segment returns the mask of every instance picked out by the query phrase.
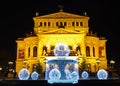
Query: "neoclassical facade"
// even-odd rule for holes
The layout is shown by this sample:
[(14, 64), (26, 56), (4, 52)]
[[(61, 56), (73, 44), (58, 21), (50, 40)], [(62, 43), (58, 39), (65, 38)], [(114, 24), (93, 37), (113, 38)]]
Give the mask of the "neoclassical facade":
[(54, 48), (56, 44), (60, 43), (64, 43), (68, 45), (70, 49), (70, 53), (69, 56), (70, 58), (74, 58), (74, 56), (78, 56), (79, 64), (78, 62), (79, 68), (80, 68), (83, 61), (85, 60), (85, 62), (89, 71), (94, 72), (98, 71), (100, 69), (107, 69), (107, 64), (106, 49), (106, 45), (107, 39), (106, 41), (105, 37), (98, 37), (96, 33), (92, 33), (89, 29), (89, 17), (85, 15), (80, 15), (69, 13), (62, 11), (61, 11), (54, 13), (40, 16), (38, 15), (34, 17), (33, 16), (34, 24), (34, 32), (29, 34), (26, 34), (26, 37), (22, 38), (18, 38), (16, 41), (17, 45), (17, 49), (16, 66), (16, 72), (19, 72), (23, 67), (23, 66), (27, 68), (30, 72), (33, 72), (35, 68), (37, 62), (40, 62), (42, 66), (43, 70), (44, 73), (45, 69), (45, 58), (46, 56), (50, 56), (54, 58)]

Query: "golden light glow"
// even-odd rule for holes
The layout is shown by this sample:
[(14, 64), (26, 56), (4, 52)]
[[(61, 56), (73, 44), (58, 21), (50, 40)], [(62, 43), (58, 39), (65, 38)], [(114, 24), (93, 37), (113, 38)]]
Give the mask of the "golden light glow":
[(96, 58), (97, 60), (99, 57), (100, 63), (100, 68), (107, 69), (106, 47), (106, 44), (105, 44), (107, 40), (102, 38), (102, 39), (96, 36), (97, 35), (93, 33), (89, 33), (89, 29), (88, 24), (89, 17), (85, 16), (78, 15), (64, 12), (59, 12), (55, 13), (46, 15), (33, 17), (34, 23), (34, 33), (30, 33), (30, 35), (24, 38), (16, 40), (17, 46), (16, 68), (16, 72), (18, 72), (22, 67), (24, 59), (25, 60), (27, 61), (26, 65), (30, 64), (29, 65), (29, 71), (32, 72), (33, 70), (33, 66), (39, 61), (41, 64), (43, 68), (43, 73), (45, 70), (46, 65), (45, 64), (46, 59), (50, 60), (53, 59), (58, 59), (58, 57), (56, 56), (54, 56), (54, 47), (59, 43), (65, 43), (70, 48), (70, 52), (69, 56), (66, 57), (66, 59), (78, 59), (79, 61), (78, 67), (79, 66), (80, 68), (83, 61), (84, 63), (84, 59), (86, 64), (89, 64), (89, 68), (91, 72), (94, 72), (98, 70), (96, 69), (99, 69), (94, 67), (98, 67), (96, 62)]

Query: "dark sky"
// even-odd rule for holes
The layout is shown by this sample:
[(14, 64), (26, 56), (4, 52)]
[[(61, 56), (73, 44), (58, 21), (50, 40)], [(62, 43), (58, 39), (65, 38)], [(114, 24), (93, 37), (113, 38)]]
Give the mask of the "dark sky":
[(119, 32), (118, 21), (119, 6), (117, 3), (119, 2), (114, 2), (117, 0), (28, 0), (28, 2), (24, 0), (25, 1), (19, 0), (15, 0), (17, 1), (10, 0), (6, 1), (4, 0), (0, 5), (0, 22), (1, 26), (0, 37), (0, 65), (3, 63), (7, 63), (7, 61), (14, 60), (15, 60), (16, 56), (16, 44), (15, 40), (19, 37), (24, 37), (25, 33), (33, 32), (33, 19), (32, 19), (35, 15), (36, 10), (38, 13), (39, 11), (39, 15), (43, 15), (51, 13), (58, 12), (59, 10), (58, 5), (62, 4), (63, 5), (64, 5), (63, 11), (81, 15), (86, 11), (89, 17), (90, 17), (89, 24), (90, 30), (98, 34), (98, 36), (103, 36), (108, 40), (106, 44), (107, 48), (107, 58), (117, 60), (115, 61), (120, 62), (119, 51), (120, 46), (119, 37)]

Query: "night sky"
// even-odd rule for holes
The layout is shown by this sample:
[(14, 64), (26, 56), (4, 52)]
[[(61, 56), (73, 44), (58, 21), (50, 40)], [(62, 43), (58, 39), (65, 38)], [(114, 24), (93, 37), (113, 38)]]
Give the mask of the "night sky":
[(87, 14), (90, 18), (89, 23), (90, 30), (98, 34), (98, 36), (104, 37), (108, 40), (106, 44), (107, 48), (107, 58), (109, 59), (113, 59), (118, 62), (119, 62), (120, 58), (119, 54), (120, 50), (119, 33), (119, 25), (118, 27), (119, 8), (117, 4), (119, 2), (112, 2), (117, 0), (108, 1), (110, 0), (27, 0), (30, 2), (24, 2), (25, 0), (24, 1), (20, 0), (13, 1), (11, 0), (5, 1), (5, 0), (1, 3), (0, 10), (0, 25), (1, 23), (0, 30), (0, 65), (6, 64), (9, 61), (15, 61), (16, 55), (16, 44), (15, 40), (20, 37), (24, 37), (26, 32), (27, 33), (33, 32), (34, 23), (32, 18), (35, 16), (35, 12), (39, 12), (39, 15), (44, 15), (52, 13), (59, 12), (58, 4), (59, 5), (64, 5), (64, 6), (63, 10), (66, 12), (72, 13), (74, 14), (83, 15), (84, 12), (87, 12)]

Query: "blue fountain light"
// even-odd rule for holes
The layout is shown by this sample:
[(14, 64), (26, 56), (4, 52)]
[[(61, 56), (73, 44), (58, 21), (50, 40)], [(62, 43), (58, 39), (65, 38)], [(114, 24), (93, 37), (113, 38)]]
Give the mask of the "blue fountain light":
[(21, 80), (28, 80), (30, 76), (30, 72), (25, 68), (23, 68), (19, 71), (18, 76), (18, 78)]
[(83, 71), (81, 75), (82, 79), (88, 79), (89, 75), (87, 71)]
[(68, 46), (64, 43), (59, 43), (55, 46), (54, 51), (54, 55), (57, 56), (68, 56), (70, 52), (70, 50)]
[(78, 72), (74, 71), (71, 73), (71, 75), (73, 80), (78, 80), (79, 78)]
[(102, 69), (101, 69), (97, 72), (97, 76), (99, 80), (106, 80), (108, 77), (108, 72), (106, 70)]
[(59, 80), (61, 76), (61, 74), (59, 70), (55, 68), (56, 69), (52, 69), (49, 73), (49, 78), (52, 80)]
[(32, 71), (31, 78), (33, 80), (37, 80), (38, 78), (38, 74), (35, 70), (33, 73)]
[(67, 80), (72, 79), (71, 72), (69, 70), (65, 69), (66, 79), (69, 79)]

